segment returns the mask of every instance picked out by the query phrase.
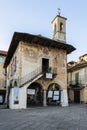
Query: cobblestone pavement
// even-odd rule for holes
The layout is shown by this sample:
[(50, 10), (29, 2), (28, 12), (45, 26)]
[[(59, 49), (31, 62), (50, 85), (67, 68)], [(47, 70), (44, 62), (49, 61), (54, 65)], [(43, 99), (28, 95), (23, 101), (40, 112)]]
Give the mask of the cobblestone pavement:
[(4, 109), (0, 109), (0, 130), (87, 130), (87, 104), (81, 104), (77, 105), (73, 104), (68, 107), (39, 107), (29, 108), (25, 110), (16, 110)]

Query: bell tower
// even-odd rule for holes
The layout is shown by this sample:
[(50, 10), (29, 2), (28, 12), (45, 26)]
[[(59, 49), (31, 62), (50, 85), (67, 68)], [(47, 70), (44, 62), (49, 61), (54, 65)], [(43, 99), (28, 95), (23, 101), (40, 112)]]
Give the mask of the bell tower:
[(53, 39), (57, 41), (58, 41), (58, 40), (66, 43), (66, 22), (67, 18), (61, 16), (59, 11), (58, 10), (58, 15), (54, 18), (52, 22), (53, 30)]

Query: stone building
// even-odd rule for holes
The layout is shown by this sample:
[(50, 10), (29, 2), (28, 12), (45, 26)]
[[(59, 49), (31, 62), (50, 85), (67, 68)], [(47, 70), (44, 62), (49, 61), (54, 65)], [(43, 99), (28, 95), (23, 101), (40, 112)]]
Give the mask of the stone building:
[(83, 54), (85, 55), (80, 56), (77, 62), (72, 61), (68, 63), (68, 88), (69, 100), (72, 102), (79, 103), (83, 103), (81, 102), (87, 103), (87, 54)]
[(5, 61), (4, 67), (6, 68), (7, 72), (7, 90), (9, 102), (9, 107), (13, 109), (22, 108), (26, 108), (31, 105), (36, 105), (34, 106), (41, 105), (45, 106), (50, 105), (57, 105), (61, 104), (63, 106), (68, 106), (67, 89), (67, 54), (71, 53), (75, 49), (73, 46), (66, 43), (66, 18), (63, 17), (59, 15), (57, 15), (52, 22), (53, 28), (53, 39), (51, 39), (44, 37), (40, 35), (34, 35), (25, 33), (15, 32), (14, 34), (9, 48), (7, 57)]
[(7, 53), (8, 52), (4, 51), (0, 50), (0, 104), (3, 104), (5, 100), (6, 88), (6, 84), (5, 73), (5, 69), (3, 67), (4, 63)]

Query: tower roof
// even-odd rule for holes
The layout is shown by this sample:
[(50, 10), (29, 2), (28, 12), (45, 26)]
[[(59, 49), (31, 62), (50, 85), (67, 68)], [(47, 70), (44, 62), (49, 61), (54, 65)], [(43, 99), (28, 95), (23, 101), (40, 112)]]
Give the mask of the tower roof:
[(7, 51), (0, 50), (0, 55), (5, 56), (7, 55)]
[(57, 17), (67, 20), (68, 19), (60, 15), (56, 15), (56, 17), (52, 20), (52, 24), (53, 22)]

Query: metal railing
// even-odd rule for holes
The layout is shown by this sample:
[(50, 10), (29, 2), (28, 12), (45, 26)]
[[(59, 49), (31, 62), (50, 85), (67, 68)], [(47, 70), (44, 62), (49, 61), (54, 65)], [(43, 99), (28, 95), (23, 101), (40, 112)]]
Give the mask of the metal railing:
[(35, 78), (42, 73), (42, 67), (40, 66), (31, 72), (27, 74), (21, 78), (20, 78), (18, 82), (19, 82), (19, 86), (22, 86), (28, 82), (29, 82)]
[[(36, 78), (36, 80), (42, 76), (44, 76), (44, 72), (42, 72), (42, 66), (40, 66), (38, 67), (31, 72), (27, 74), (22, 77), (18, 78), (15, 78), (10, 81), (12, 85), (13, 83), (13, 86), (15, 81), (19, 87), (21, 87), (26, 84), (30, 82)], [(57, 74), (57, 69), (53, 68), (52, 69), (53, 72), (52, 73), (54, 76), (51, 78), (55, 78)]]
[(83, 83), (83, 80), (77, 80), (79, 81), (73, 80), (71, 81), (69, 81), (68, 84), (70, 86), (79, 86), (77, 87), (84, 85), (86, 83)]

